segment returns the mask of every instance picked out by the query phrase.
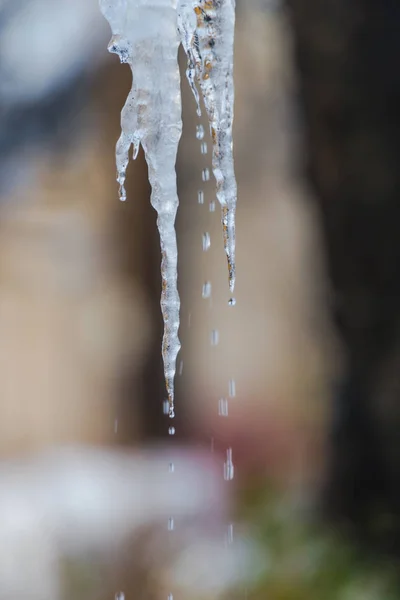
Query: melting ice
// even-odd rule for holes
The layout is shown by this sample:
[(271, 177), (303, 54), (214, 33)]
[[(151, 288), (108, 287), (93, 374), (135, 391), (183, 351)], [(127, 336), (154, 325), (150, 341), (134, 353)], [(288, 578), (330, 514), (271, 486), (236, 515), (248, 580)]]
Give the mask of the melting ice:
[[(212, 168), (216, 183), (216, 193), (221, 206), (224, 246), (228, 264), (229, 287), (232, 292), (235, 285), (235, 216), (237, 192), (234, 171), (232, 144), (233, 100), (233, 51), (235, 12), (235, 0), (100, 0), (100, 7), (112, 30), (109, 51), (118, 55), (122, 63), (129, 63), (133, 76), (132, 87), (121, 113), (121, 134), (116, 147), (117, 178), (120, 200), (126, 200), (125, 181), (131, 145), (135, 159), (141, 144), (145, 153), (152, 190), (151, 202), (157, 213), (157, 223), (160, 235), (162, 287), (161, 306), (164, 323), (162, 350), (170, 416), (174, 417), (174, 382), (177, 355), (180, 349), (178, 333), (180, 301), (177, 285), (177, 245), (175, 229), (175, 220), (179, 202), (177, 192), (175, 163), (182, 130), (180, 80), (177, 55), (181, 42), (188, 58), (187, 77), (195, 98), (199, 116), (201, 93), (208, 118), (212, 142)], [(200, 125), (197, 130), (197, 139), (202, 139), (204, 134)], [(208, 181), (208, 170), (204, 169), (203, 179)]]

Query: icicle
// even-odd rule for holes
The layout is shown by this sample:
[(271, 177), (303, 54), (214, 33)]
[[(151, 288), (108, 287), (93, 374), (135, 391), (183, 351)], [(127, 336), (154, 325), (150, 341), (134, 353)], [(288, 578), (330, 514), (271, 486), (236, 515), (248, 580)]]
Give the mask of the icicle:
[[(174, 382), (177, 355), (180, 349), (178, 334), (180, 302), (177, 286), (177, 249), (175, 220), (179, 202), (177, 193), (175, 163), (182, 130), (180, 80), (177, 56), (179, 43), (183, 43), (188, 59), (187, 77), (197, 103), (197, 113), (201, 115), (199, 89), (202, 95), (208, 118), (213, 145), (212, 166), (217, 188), (217, 197), (221, 205), (224, 245), (228, 261), (229, 287), (233, 292), (235, 284), (235, 217), (237, 192), (233, 161), (232, 132), (234, 92), (233, 87), (233, 47), (235, 16), (235, 0), (100, 0), (100, 7), (112, 30), (112, 37), (108, 47), (109, 51), (118, 55), (121, 61), (130, 65), (133, 76), (132, 86), (121, 115), (121, 134), (116, 147), (116, 162), (120, 201), (126, 201), (125, 179), (131, 145), (135, 159), (142, 144), (148, 166), (150, 184), (152, 188), (151, 202), (157, 213), (157, 225), (160, 233), (162, 286), (161, 306), (164, 323), (164, 332), (162, 348), (170, 417), (174, 417)], [(199, 124), (196, 133), (197, 139), (203, 140), (204, 128)], [(209, 171), (206, 167), (202, 173), (203, 182), (209, 180)], [(199, 191), (198, 202), (204, 204), (204, 193)], [(204, 141), (200, 149), (204, 154), (208, 149)], [(210, 211), (215, 209), (212, 201)]]
[(234, 170), (232, 134), (234, 93), (233, 80), (233, 51), (235, 16), (235, 0), (180, 0), (178, 10), (178, 25), (182, 38), (182, 42), (188, 58), (188, 79), (198, 104), (198, 92), (194, 83), (194, 76), (202, 94), (209, 122), (213, 146), (213, 171), (217, 186), (217, 197), (221, 205), (224, 246), (228, 262), (229, 286), (232, 293), (235, 286), (235, 218), (237, 195), (237, 189)]
[(119, 55), (121, 61), (130, 65), (133, 76), (132, 88), (122, 111), (121, 120), (122, 132), (116, 146), (117, 180), (120, 186), (120, 200), (126, 200), (124, 183), (130, 148), (133, 144), (135, 159), (140, 143), (144, 150), (149, 172), (149, 179), (152, 187), (151, 202), (157, 213), (157, 223), (160, 235), (162, 286), (161, 306), (164, 322), (164, 333), (162, 350), (170, 416), (174, 416), (174, 379), (176, 368), (176, 358), (180, 348), (178, 335), (180, 302), (177, 286), (177, 244), (174, 224), (178, 205), (175, 166), (178, 146), (182, 131), (181, 110), (180, 79), (177, 58), (179, 39), (177, 28), (176, 0), (100, 0), (100, 7), (111, 27), (113, 36), (108, 49)]

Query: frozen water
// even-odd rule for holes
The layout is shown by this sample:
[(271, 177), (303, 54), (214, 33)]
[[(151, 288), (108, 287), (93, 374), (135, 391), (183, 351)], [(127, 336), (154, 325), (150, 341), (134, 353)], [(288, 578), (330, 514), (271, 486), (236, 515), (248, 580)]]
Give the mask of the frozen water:
[(177, 286), (177, 247), (174, 223), (178, 206), (175, 166), (178, 147), (182, 129), (181, 110), (180, 78), (177, 60), (178, 42), (176, 2), (169, 0), (100, 0), (100, 7), (112, 30), (112, 37), (109, 47), (110, 52), (117, 53), (121, 61), (130, 65), (133, 75), (132, 87), (121, 115), (122, 132), (116, 146), (117, 180), (120, 186), (120, 199), (126, 200), (125, 179), (131, 145), (135, 159), (140, 143), (144, 150), (152, 189), (151, 202), (157, 213), (157, 223), (160, 235), (162, 287), (161, 306), (164, 323), (164, 333), (162, 349), (170, 415), (174, 413), (174, 379), (176, 367), (176, 358), (180, 348), (178, 334), (180, 301)]
[[(174, 382), (177, 355), (180, 349), (180, 342), (178, 338), (180, 301), (177, 285), (177, 262), (178, 256), (175, 226), (175, 220), (179, 202), (177, 192), (175, 165), (182, 129), (180, 79), (177, 57), (178, 48), (181, 42), (189, 60), (186, 74), (197, 104), (197, 113), (201, 115), (199, 91), (202, 95), (209, 123), (212, 142), (212, 165), (222, 216), (224, 246), (228, 261), (229, 287), (232, 292), (235, 285), (235, 217), (237, 192), (233, 160), (232, 130), (234, 93), (233, 86), (233, 50), (235, 15), (235, 0), (99, 0), (101, 9), (112, 30), (112, 37), (108, 49), (119, 56), (121, 62), (129, 64), (133, 74), (132, 87), (121, 113), (121, 134), (116, 146), (117, 177), (120, 200), (126, 201), (125, 180), (131, 146), (135, 160), (141, 144), (148, 166), (149, 178), (152, 190), (151, 202), (157, 213), (157, 225), (160, 233), (162, 286), (161, 305), (164, 323), (162, 351), (170, 417), (174, 416)], [(198, 125), (195, 136), (201, 141), (204, 137), (204, 126)], [(203, 182), (210, 179), (209, 168), (202, 170)], [(199, 202), (204, 203), (204, 196), (199, 194)], [(208, 148), (203, 142), (202, 152)]]
[(210, 131), (213, 145), (212, 164), (217, 187), (217, 197), (221, 205), (224, 242), (224, 246), (228, 261), (229, 281), (230, 290), (234, 291), (235, 281), (235, 217), (237, 194), (237, 188), (234, 170), (232, 132), (234, 95), (233, 76), (233, 58), (235, 15), (235, 0), (179, 0), (178, 25), (182, 37), (182, 41), (188, 60), (187, 77), (198, 104), (197, 84), (201, 91), (210, 126)]

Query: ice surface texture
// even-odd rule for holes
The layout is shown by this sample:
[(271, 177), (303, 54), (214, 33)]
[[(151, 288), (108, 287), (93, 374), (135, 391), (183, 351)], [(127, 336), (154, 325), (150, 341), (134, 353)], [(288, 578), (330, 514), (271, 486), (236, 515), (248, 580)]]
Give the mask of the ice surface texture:
[(148, 166), (150, 183), (152, 188), (151, 203), (158, 213), (157, 222), (160, 236), (162, 285), (161, 307), (164, 321), (164, 332), (162, 350), (170, 416), (174, 417), (174, 380), (176, 368), (176, 358), (180, 348), (178, 335), (180, 302), (177, 284), (177, 249), (175, 222), (178, 204), (175, 164), (182, 128), (180, 78), (177, 56), (180, 43), (184, 46), (188, 59), (187, 76), (200, 111), (199, 89), (202, 95), (209, 121), (213, 147), (213, 171), (217, 186), (217, 196), (221, 205), (224, 243), (228, 261), (230, 291), (235, 286), (235, 229), (236, 185), (233, 163), (232, 142), (233, 99), (233, 48), (235, 13), (235, 0), (100, 0), (100, 7), (112, 30), (109, 51), (117, 54), (122, 62), (130, 65), (133, 76), (132, 87), (121, 115), (121, 135), (116, 146), (117, 177), (120, 199), (126, 201), (125, 180), (131, 145), (135, 159), (141, 143)]

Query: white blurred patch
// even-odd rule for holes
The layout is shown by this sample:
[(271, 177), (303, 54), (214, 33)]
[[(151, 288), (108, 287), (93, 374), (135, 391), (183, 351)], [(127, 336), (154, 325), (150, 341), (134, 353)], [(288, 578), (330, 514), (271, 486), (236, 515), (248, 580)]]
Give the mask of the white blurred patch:
[[(218, 467), (208, 455), (183, 449), (173, 451), (162, 449), (133, 453), (76, 447), (64, 449), (44, 455), (36, 459), (17, 462), (3, 462), (0, 466), (0, 599), (5, 600), (25, 599), (56, 600), (60, 598), (58, 569), (60, 558), (69, 557), (77, 560), (92, 555), (106, 555), (128, 537), (155, 523), (166, 522), (172, 514), (180, 524), (188, 520), (197, 539), (202, 523), (214, 519), (220, 523), (227, 504)], [(208, 538), (203, 538), (203, 545), (195, 546), (189, 560), (201, 561)], [(219, 588), (232, 573), (223, 566), (213, 585)], [(193, 543), (193, 537), (182, 537), (183, 544)], [(196, 576), (185, 582), (185, 586), (195, 584)], [(175, 467), (172, 474), (169, 468), (171, 458)], [(133, 556), (132, 561), (141, 559)]]
[(8, 5), (4, 7), (3, 26), (0, 38), (0, 101), (6, 103), (31, 103), (39, 100), (66, 83), (81, 70), (92, 68), (91, 63), (105, 59), (106, 53), (102, 50), (109, 36), (106, 24), (100, 13), (97, 0), (28, 0), (21, 3), (21, 8), (11, 7), (9, 21), (7, 21)]

